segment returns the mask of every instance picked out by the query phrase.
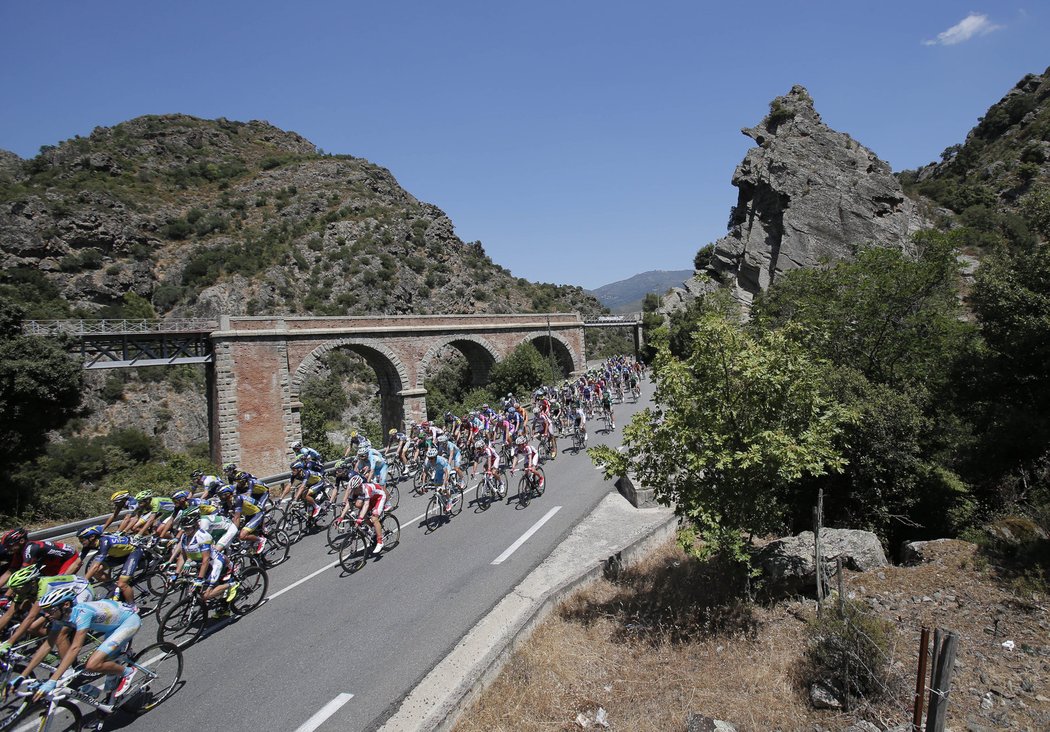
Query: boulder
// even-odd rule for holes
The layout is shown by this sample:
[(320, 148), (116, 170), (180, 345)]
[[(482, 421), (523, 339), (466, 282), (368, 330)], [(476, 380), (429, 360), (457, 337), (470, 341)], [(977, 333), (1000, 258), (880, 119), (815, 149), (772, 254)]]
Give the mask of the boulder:
[[(756, 565), (761, 568), (769, 592), (776, 595), (805, 594), (815, 591), (814, 533), (807, 531), (794, 536), (781, 538), (765, 546), (756, 554)], [(889, 565), (884, 550), (877, 536), (873, 532), (845, 529), (823, 529), (821, 533), (821, 547), (827, 571), (833, 572), (836, 558), (841, 557), (845, 566), (852, 570), (862, 572)]]
[(837, 691), (830, 684), (823, 682), (819, 682), (811, 685), (809, 690), (811, 704), (815, 709), (834, 710), (838, 710), (842, 708), (842, 703)]
[(925, 563), (933, 561), (938, 549), (943, 549), (959, 541), (948, 538), (924, 541), (914, 541), (904, 542), (901, 549), (901, 560), (904, 564), (913, 565)]

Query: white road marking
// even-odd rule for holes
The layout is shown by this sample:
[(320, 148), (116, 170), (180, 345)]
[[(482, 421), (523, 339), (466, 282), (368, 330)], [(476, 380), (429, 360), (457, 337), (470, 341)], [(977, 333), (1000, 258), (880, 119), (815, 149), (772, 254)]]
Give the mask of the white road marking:
[(500, 555), (490, 563), (496, 565), (500, 564), (509, 557), (551, 518), (563, 507), (560, 506), (554, 506), (539, 520)]
[(296, 732), (312, 732), (322, 725), (327, 719), (333, 715), (344, 705), (353, 698), (353, 694), (345, 693), (340, 693), (306, 721), (304, 724), (297, 728)]

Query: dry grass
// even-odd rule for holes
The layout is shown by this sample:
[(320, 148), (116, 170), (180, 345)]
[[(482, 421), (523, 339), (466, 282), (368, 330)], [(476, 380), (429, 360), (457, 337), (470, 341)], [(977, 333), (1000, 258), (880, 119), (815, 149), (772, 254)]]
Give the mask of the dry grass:
[[(996, 728), (1050, 729), (1050, 707), (1036, 698), (1050, 693), (1047, 636), (1031, 613), (1017, 607), (1018, 600), (989, 574), (974, 567), (972, 552), (913, 568), (894, 568), (847, 576), (847, 592), (892, 623), (893, 671), (902, 682), (889, 700), (846, 714), (811, 710), (800, 679), (807, 620), (813, 603), (788, 602), (767, 606), (744, 604), (735, 598), (719, 570), (694, 563), (671, 542), (614, 582), (603, 580), (572, 596), (536, 630), (456, 727), (456, 732), (578, 730), (577, 715), (593, 720), (597, 708), (603, 707), (612, 730), (684, 730), (687, 713), (694, 711), (731, 722), (740, 730), (783, 730), (842, 729), (861, 717), (888, 726), (909, 721), (910, 694), (921, 622), (952, 628), (961, 634), (960, 664), (950, 706), (949, 724), (965, 730), (968, 719)], [(988, 613), (999, 604), (1012, 609), (1012, 617), (1000, 616), (1000, 634), (994, 639), (983, 631)], [(1012, 698), (995, 697), (1006, 705), (981, 711), (980, 696), (993, 686)], [(1017, 641), (1019, 652), (1005, 656), (1000, 644), (1008, 630)]]

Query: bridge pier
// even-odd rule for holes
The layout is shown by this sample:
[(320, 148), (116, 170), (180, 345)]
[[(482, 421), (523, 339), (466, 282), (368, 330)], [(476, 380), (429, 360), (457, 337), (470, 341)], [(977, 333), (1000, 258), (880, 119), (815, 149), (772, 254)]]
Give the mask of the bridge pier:
[[(395, 416), (391, 426), (401, 429), (410, 422), (418, 424), (426, 420), (426, 389), (407, 389), (399, 392), (398, 396), (402, 398), (402, 413)], [(384, 429), (390, 429), (385, 424)], [(384, 414), (384, 422), (386, 417)]]

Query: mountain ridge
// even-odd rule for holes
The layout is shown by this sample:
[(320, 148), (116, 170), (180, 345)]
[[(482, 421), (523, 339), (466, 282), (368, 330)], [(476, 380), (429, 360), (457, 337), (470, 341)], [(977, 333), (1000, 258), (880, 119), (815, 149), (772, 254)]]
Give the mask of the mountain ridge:
[(601, 304), (616, 312), (629, 312), (641, 309), (641, 303), (646, 294), (653, 293), (661, 295), (672, 287), (679, 285), (693, 274), (693, 270), (650, 270), (586, 291), (598, 299)]

